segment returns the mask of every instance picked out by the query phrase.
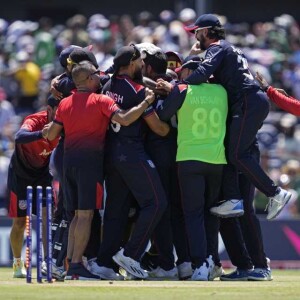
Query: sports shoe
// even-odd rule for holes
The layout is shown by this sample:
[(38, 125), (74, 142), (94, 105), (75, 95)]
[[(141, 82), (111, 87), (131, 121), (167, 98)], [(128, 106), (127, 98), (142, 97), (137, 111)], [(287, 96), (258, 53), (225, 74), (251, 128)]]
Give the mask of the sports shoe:
[(87, 269), (93, 274), (101, 277), (101, 279), (108, 280), (124, 280), (124, 277), (119, 274), (116, 273), (112, 268), (108, 268), (104, 266), (99, 266), (96, 261), (96, 259), (91, 259), (93, 260), (89, 260), (88, 263)]
[(191, 280), (194, 281), (208, 281), (209, 271), (209, 269), (206, 262), (204, 262), (202, 266), (198, 268), (195, 269), (192, 275)]
[(188, 279), (192, 276), (193, 272), (193, 271), (192, 267), (191, 262), (184, 262), (177, 266), (179, 280), (184, 280)]
[(251, 281), (269, 281), (273, 280), (271, 270), (270, 268), (255, 268), (249, 273), (248, 278), (248, 280)]
[(124, 280), (138, 280), (140, 279), (135, 276), (129, 273), (124, 269), (121, 267), (120, 266), (119, 271), (120, 275), (124, 277)]
[(244, 213), (243, 204), (243, 200), (235, 199), (231, 199), (233, 200), (228, 200), (223, 202), (223, 203), (218, 206), (214, 207), (211, 208), (210, 211), (213, 215), (224, 218), (233, 217), (238, 217), (243, 215)]
[(100, 277), (91, 273), (86, 269), (82, 263), (71, 263), (69, 266), (69, 267), (65, 280), (100, 280)]
[(210, 272), (209, 277), (209, 281), (213, 281), (214, 279), (219, 278), (223, 275), (225, 274), (224, 269), (220, 266), (215, 265), (211, 271)]
[(148, 251), (149, 252), (145, 252), (141, 259), (140, 264), (143, 269), (149, 271), (157, 268), (158, 266), (159, 260), (159, 256), (158, 254), (154, 254)]
[(291, 193), (285, 190), (280, 188), (280, 192), (276, 195), (274, 197), (270, 197), (266, 209), (268, 210), (267, 219), (270, 220), (271, 220), (277, 217), (280, 213), (284, 207), (289, 201), (292, 195)]
[(147, 278), (148, 276), (147, 272), (141, 268), (140, 263), (129, 257), (124, 255), (124, 248), (121, 249), (121, 250), (116, 253), (113, 257), (113, 259), (117, 264), (123, 268), (129, 273), (133, 275), (138, 278), (143, 279)]
[(209, 272), (209, 276), (208, 280), (211, 281), (212, 281), (216, 278), (218, 278), (222, 275), (226, 273), (224, 271), (222, 267), (223, 266), (216, 266), (214, 262), (211, 255), (207, 258)]
[(220, 278), (221, 281), (247, 281), (249, 275), (252, 270), (247, 270), (239, 269), (237, 268), (236, 270), (228, 274), (221, 275)]
[(170, 270), (165, 270), (160, 267), (156, 267), (158, 268), (152, 270), (148, 272), (149, 278), (147, 279), (151, 279), (164, 280), (178, 280), (178, 271), (176, 267)]
[(46, 261), (42, 261), (41, 268), (41, 272), (43, 276), (47, 276), (47, 265)]
[(63, 281), (66, 275), (66, 272), (63, 266), (59, 267), (53, 262), (51, 263), (52, 271), (52, 277), (58, 281)]
[(21, 258), (15, 259), (17, 258), (14, 258), (13, 267), (13, 278), (26, 278), (26, 271), (25, 267), (24, 262)]

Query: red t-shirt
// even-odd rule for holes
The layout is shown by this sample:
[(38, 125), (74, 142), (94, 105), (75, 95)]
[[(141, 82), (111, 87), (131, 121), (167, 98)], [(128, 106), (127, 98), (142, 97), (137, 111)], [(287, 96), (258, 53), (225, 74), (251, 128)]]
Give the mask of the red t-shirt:
[(270, 86), (267, 91), (267, 93), (268, 97), (282, 109), (288, 112), (297, 116), (300, 116), (300, 101), (292, 97), (289, 97), (284, 95), (276, 90), (274, 87)]
[[(13, 161), (14, 168), (16, 172), (19, 176), (29, 178), (37, 176), (41, 176), (42, 173), (47, 173), (50, 159), (50, 155), (58, 143), (58, 139), (52, 140), (54, 141), (49, 141), (41, 137), (40, 139), (27, 143), (22, 143), (16, 144), (16, 149), (14, 154)], [(48, 122), (47, 117), (47, 111), (42, 111), (37, 113), (27, 116), (24, 120), (21, 128), (31, 132), (41, 131)]]
[(112, 98), (104, 95), (86, 92), (78, 92), (61, 101), (57, 110), (54, 121), (64, 127), (65, 135), (64, 149), (65, 147), (64, 163), (70, 166), (86, 165), (86, 163), (90, 163), (95, 164), (101, 156), (103, 152), (105, 138), (108, 125), (112, 116), (119, 108)]

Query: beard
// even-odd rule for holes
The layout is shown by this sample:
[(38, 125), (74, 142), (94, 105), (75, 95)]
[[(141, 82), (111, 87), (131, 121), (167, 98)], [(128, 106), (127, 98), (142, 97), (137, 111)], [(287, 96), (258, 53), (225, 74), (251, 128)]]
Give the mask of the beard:
[(207, 49), (205, 45), (205, 39), (203, 35), (201, 35), (199, 40), (200, 44), (200, 48), (203, 50), (206, 50)]
[(133, 80), (136, 82), (137, 82), (141, 83), (143, 80), (143, 76), (142, 71), (143, 70), (139, 69), (137, 70), (136, 70), (133, 76)]

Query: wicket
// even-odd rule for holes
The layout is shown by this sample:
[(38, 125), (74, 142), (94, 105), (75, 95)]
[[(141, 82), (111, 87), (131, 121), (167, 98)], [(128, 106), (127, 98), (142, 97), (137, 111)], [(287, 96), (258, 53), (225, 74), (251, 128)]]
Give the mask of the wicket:
[[(27, 186), (27, 204), (26, 227), (26, 266), (27, 270), (26, 279), (27, 284), (32, 282), (32, 257), (33, 253), (32, 248), (32, 223), (33, 225), (32, 214), (33, 186)], [(42, 274), (41, 270), (43, 257), (42, 254), (43, 245), (42, 240), (43, 236), (42, 231), (42, 210), (43, 188), (40, 186), (36, 186), (36, 225), (37, 247), (37, 282), (42, 284)], [(52, 260), (52, 198), (52, 187), (46, 187), (46, 234), (47, 256), (46, 262), (47, 266), (47, 280), (50, 284), (52, 281), (52, 268), (51, 264)]]

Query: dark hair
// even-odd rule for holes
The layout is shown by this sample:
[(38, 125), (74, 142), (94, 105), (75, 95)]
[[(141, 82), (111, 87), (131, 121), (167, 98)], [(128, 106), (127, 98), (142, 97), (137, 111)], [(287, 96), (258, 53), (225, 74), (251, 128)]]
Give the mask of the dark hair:
[(165, 74), (167, 69), (167, 58), (166, 54), (162, 52), (158, 52), (152, 55), (146, 52), (146, 58), (143, 59), (145, 65), (150, 65), (155, 72), (159, 74)]
[(220, 39), (225, 39), (225, 35), (226, 36), (224, 28), (222, 27), (214, 26), (216, 27), (208, 28), (208, 32), (207, 34), (208, 38), (213, 39), (222, 40)]

